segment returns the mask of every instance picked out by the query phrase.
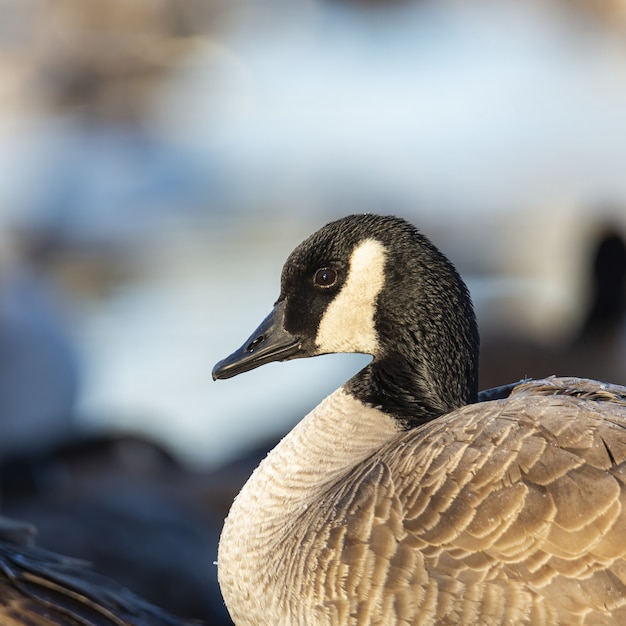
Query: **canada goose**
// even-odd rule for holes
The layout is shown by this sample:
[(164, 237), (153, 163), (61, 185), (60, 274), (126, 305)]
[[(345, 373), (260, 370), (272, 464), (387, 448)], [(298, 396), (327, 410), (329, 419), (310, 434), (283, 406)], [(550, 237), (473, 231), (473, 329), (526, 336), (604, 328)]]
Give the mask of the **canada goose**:
[(478, 334), (469, 292), (450, 261), (411, 225), (399, 218), (354, 214), (326, 225), (296, 248), (283, 267), (280, 295), (271, 313), (240, 349), (214, 367), (213, 378), (227, 378), (269, 362), (336, 352), (363, 352), (373, 355), (373, 361), (308, 414), (265, 458), (235, 499), (222, 531), (218, 556), (218, 578), (228, 608), (237, 625), (498, 624), (626, 624), (626, 388), (571, 377), (531, 381), (479, 395), (477, 391)]
[(35, 546), (33, 541), (35, 530), (31, 525), (0, 516), (0, 625), (9, 626), (191, 626), (192, 622), (179, 619), (143, 600), (126, 589), (88, 569), (83, 562), (56, 554)]
[(487, 330), (481, 336), (480, 385), (484, 387), (499, 385), (504, 381), (528, 377), (536, 378), (548, 376), (557, 372), (562, 375), (571, 374), (626, 384), (626, 243), (621, 233), (613, 227), (605, 229), (588, 254), (589, 275), (588, 308), (579, 330), (569, 338), (556, 345), (537, 341), (531, 337), (522, 333)]
[(622, 327), (626, 317), (626, 244), (621, 232), (610, 227), (600, 239), (594, 254), (591, 279), (592, 285), (592, 292), (591, 303), (578, 340), (586, 342), (600, 338), (608, 334), (613, 334), (616, 327)]

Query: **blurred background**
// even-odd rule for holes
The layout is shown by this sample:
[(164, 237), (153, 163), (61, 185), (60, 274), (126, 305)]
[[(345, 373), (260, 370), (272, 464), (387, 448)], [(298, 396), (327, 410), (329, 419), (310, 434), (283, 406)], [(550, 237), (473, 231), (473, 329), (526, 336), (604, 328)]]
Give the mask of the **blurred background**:
[[(155, 601), (212, 623), (227, 623), (214, 581), (217, 534), (231, 498), (268, 445), (368, 360), (344, 355), (267, 366), (232, 381), (212, 383), (211, 367), (243, 342), (269, 310), (278, 293), (281, 264), (296, 244), (329, 220), (353, 212), (396, 213), (412, 221), (450, 256), (467, 280), (475, 302), (483, 339), (481, 388), (502, 384), (525, 376), (580, 375), (626, 384), (626, 8), (625, 0), (403, 0), (0, 0), (0, 473), (3, 511), (38, 523), (41, 544), (85, 557), (145, 595), (162, 583)], [(196, 575), (184, 594), (171, 591), (181, 579), (180, 564)]]

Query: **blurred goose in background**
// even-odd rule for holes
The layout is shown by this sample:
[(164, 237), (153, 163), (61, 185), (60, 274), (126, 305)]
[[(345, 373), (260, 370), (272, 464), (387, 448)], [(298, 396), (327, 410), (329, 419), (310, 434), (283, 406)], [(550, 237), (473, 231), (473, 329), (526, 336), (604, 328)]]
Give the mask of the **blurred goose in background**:
[(395, 217), (352, 215), (326, 225), (296, 248), (283, 267), (280, 295), (272, 311), (241, 348), (215, 366), (213, 378), (228, 378), (270, 362), (337, 352), (364, 352), (374, 359), (306, 416), (264, 459), (234, 501), (219, 540), (218, 577), (228, 609), (237, 625), (493, 624), (626, 624), (626, 388), (584, 379), (560, 378), (525, 382), (478, 394), (478, 331), (468, 290), (449, 260), (409, 223)]
[(535, 378), (556, 374), (569, 374), (626, 384), (626, 246), (622, 232), (609, 226), (599, 237), (591, 252), (588, 263), (589, 271), (589, 303), (579, 330), (571, 340), (561, 345), (546, 345), (520, 333), (491, 332), (488, 328), (483, 333), (481, 344), (480, 386), (489, 387), (528, 377)]
[(601, 237), (593, 256), (592, 273), (592, 285), (591, 304), (582, 327), (578, 342), (585, 342), (601, 341), (614, 335), (616, 329), (621, 329), (626, 321), (626, 244), (622, 235), (619, 231), (610, 228)]
[(0, 623), (5, 626), (190, 626), (192, 622), (181, 620), (147, 602), (110, 580), (88, 569), (83, 562), (50, 552), (34, 545), (35, 530), (32, 526), (0, 516)]

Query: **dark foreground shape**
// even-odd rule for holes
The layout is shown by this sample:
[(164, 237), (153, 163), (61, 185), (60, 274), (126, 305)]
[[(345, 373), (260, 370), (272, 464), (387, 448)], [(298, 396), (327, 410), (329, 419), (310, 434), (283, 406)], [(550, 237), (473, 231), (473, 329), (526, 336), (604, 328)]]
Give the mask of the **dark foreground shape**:
[(113, 581), (94, 572), (84, 562), (47, 551), (34, 545), (35, 528), (31, 525), (0, 516), (0, 625), (5, 626), (188, 626), (199, 623), (179, 619), (142, 599)]

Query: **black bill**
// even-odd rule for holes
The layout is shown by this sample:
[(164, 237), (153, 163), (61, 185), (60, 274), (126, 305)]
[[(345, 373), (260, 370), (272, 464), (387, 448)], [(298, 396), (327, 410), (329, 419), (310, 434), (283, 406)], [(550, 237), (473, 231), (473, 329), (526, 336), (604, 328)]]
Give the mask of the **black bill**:
[(269, 362), (280, 361), (293, 357), (300, 351), (301, 339), (293, 335), (284, 329), (284, 315), (285, 301), (281, 301), (275, 305), (271, 312), (243, 345), (243, 346), (230, 355), (216, 364), (212, 372), (213, 380), (226, 379), (256, 368)]

